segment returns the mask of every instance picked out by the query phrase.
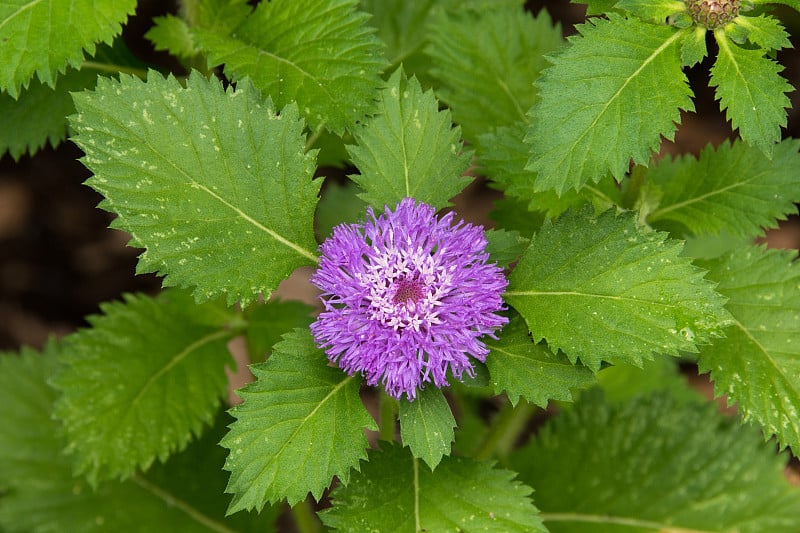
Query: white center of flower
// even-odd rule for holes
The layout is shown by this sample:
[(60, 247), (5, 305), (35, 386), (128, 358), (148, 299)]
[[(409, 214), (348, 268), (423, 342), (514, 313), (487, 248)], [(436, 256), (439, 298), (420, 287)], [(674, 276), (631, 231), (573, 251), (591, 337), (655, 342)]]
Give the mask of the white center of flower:
[(438, 316), (442, 297), (450, 290), (452, 269), (441, 266), (429, 250), (388, 247), (371, 256), (365, 275), (358, 276), (368, 291), (367, 300), (369, 304), (371, 318), (396, 330), (410, 328), (416, 331), (440, 323)]

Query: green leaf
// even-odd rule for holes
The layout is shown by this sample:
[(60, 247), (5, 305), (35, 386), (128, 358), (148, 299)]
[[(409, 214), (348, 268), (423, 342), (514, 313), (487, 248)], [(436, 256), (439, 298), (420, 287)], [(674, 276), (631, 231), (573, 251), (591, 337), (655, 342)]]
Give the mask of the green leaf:
[(647, 24), (636, 18), (626, 18), (610, 12), (607, 19), (595, 18), (577, 28), (581, 35), (569, 38), (569, 45), (552, 57), (553, 65), (544, 71), (537, 83), (541, 99), (532, 110), (533, 119), (527, 139), (533, 147), (529, 168), (537, 173), (536, 189), (553, 189), (560, 194), (571, 188), (578, 189), (588, 181), (597, 182), (609, 172), (619, 181), (628, 170), (631, 158), (635, 163), (646, 165), (661, 143), (661, 137), (672, 139), (682, 110), (693, 110), (688, 83), (681, 69), (680, 43), (686, 32), (671, 27)]
[(145, 34), (146, 38), (152, 42), (157, 50), (166, 50), (180, 58), (189, 59), (200, 52), (194, 38), (193, 28), (224, 35), (231, 32), (245, 20), (252, 10), (245, 0), (200, 0), (200, 1), (181, 4), (182, 18), (171, 15), (160, 17), (154, 17), (154, 26)]
[[(240, 532), (267, 532), (276, 531), (275, 521), (284, 509), (279, 505), (266, 507), (259, 513), (238, 513), (226, 517), (227, 510), (231, 497), (224, 493), (229, 475), (223, 468), (228, 452), (218, 444), (228, 430), (228, 426), (232, 421), (231, 417), (223, 412), (219, 412), (213, 427), (184, 451), (175, 455), (165, 464), (156, 464), (143, 475), (134, 480), (137, 484), (154, 493), (166, 497), (173, 495), (177, 499), (178, 506), (183, 501), (205, 514), (217, 523), (210, 522), (205, 524), (210, 530), (227, 533)], [(218, 524), (227, 528), (214, 527)]]
[(683, 255), (696, 259), (712, 259), (717, 258), (727, 253), (743, 248), (752, 244), (752, 238), (748, 237), (733, 236), (724, 230), (718, 235), (686, 236)]
[(520, 8), (525, 0), (430, 0), (423, 2), (410, 2), (406, 0), (360, 0), (361, 9), (371, 15), (368, 24), (376, 28), (378, 37), (385, 45), (385, 55), (390, 63), (389, 71), (394, 71), (402, 64), (406, 72), (414, 75), (421, 80), (423, 86), (428, 86), (428, 71), (431, 65), (430, 59), (423, 51), (433, 30), (431, 23), (441, 13), (470, 10), (479, 12), (488, 9), (502, 9), (510, 7)]
[(536, 173), (526, 169), (529, 156), (529, 146), (523, 141), (528, 123), (518, 122), (512, 126), (497, 128), (494, 132), (480, 136), (478, 147), (478, 160), (482, 167), (481, 171), (491, 180), (492, 186), (503, 190), (505, 195), (525, 200), (528, 210), (544, 212), (548, 218), (555, 218), (571, 207), (575, 207), (590, 202), (604, 210), (618, 203), (618, 190), (613, 179), (609, 178), (605, 179), (597, 186), (591, 185), (583, 187), (580, 191), (569, 190), (560, 195), (552, 191), (537, 191), (535, 185)]
[(303, 303), (295, 301), (271, 301), (262, 305), (249, 309), (246, 315), (247, 324), (246, 337), (249, 354), (253, 360), (260, 361), (272, 351), (273, 346), (279, 342), (282, 336), (296, 328), (309, 326), (312, 321), (311, 314), (314, 308)]
[(715, 31), (715, 37), (720, 49), (717, 58), (711, 70), (710, 86), (716, 87), (715, 94), (732, 125), (739, 133), (744, 141), (759, 148), (770, 157), (775, 145), (781, 138), (781, 128), (786, 125), (786, 109), (791, 105), (786, 93), (794, 89), (778, 74), (784, 69), (780, 64), (764, 56), (764, 51), (760, 49), (745, 49), (735, 44), (721, 31)]
[(367, 24), (377, 29), (377, 37), (385, 44), (384, 53), (390, 64), (389, 70), (394, 71), (402, 64), (406, 71), (415, 75), (420, 79), (427, 79), (427, 73), (430, 67), (430, 59), (422, 52), (428, 41), (430, 21), (434, 14), (443, 9), (445, 4), (453, 2), (449, 0), (437, 0), (422, 2), (410, 2), (406, 0), (360, 0), (361, 9), (372, 15)]
[(225, 345), (233, 333), (221, 327), (225, 315), (213, 304), (196, 307), (188, 294), (178, 291), (167, 291), (155, 299), (146, 296), (126, 295), (124, 302), (114, 302), (101, 305), (102, 314), (87, 318), (92, 326), (67, 338), (60, 359), (65, 366), (52, 383), (62, 394), (57, 403), (56, 416), (63, 421), (77, 472), (86, 474), (92, 484), (102, 479), (130, 477), (137, 468), (147, 468), (157, 457), (163, 462), (174, 452), (182, 449), (210, 423), (226, 391), (227, 379), (223, 368), (232, 361)]
[(497, 340), (487, 339), (486, 344), (490, 351), (486, 361), (495, 392), (499, 394), (505, 391), (512, 405), (516, 405), (521, 397), (545, 409), (550, 399), (566, 401), (572, 401), (572, 390), (586, 388), (596, 382), (593, 374), (587, 367), (572, 364), (563, 353), (554, 354), (544, 343), (534, 343), (530, 336), (523, 320), (515, 312), (510, 321), (501, 331)]
[(87, 69), (81, 70), (70, 69), (55, 82), (55, 87), (48, 86), (36, 80), (31, 81), (30, 85), (14, 98), (7, 92), (0, 92), (0, 156), (8, 152), (15, 161), (26, 153), (33, 155), (48, 143), (55, 148), (67, 135), (67, 116), (75, 111), (70, 92), (93, 88), (97, 80), (97, 73)]
[(776, 434), (781, 445), (789, 445), (797, 455), (800, 451), (800, 337), (800, 264), (796, 260), (796, 251), (781, 251), (749, 247), (710, 263), (709, 278), (719, 282), (718, 291), (729, 299), (727, 306), (734, 318), (734, 325), (726, 331), (726, 338), (702, 349), (698, 361), (701, 371), (711, 373), (717, 395), (726, 394), (730, 403), (737, 403), (740, 414), (748, 421), (754, 421), (762, 426), (766, 435)]
[(685, 2), (678, 0), (619, 0), (613, 5), (617, 9), (627, 11), (644, 20), (658, 24), (664, 24), (671, 15), (686, 11), (687, 8)]
[[(23, 348), (19, 354), (0, 353), (0, 400), (3, 406), (3, 422), (0, 426), (0, 490), (12, 487), (41, 475), (40, 462), (62, 456), (60, 447), (52, 446), (50, 441), (55, 440), (58, 426), (51, 416), (52, 404), (56, 398), (56, 391), (47, 386), (46, 382), (57, 370), (57, 344), (51, 341), (46, 345), (43, 356), (28, 348)], [(3, 494), (0, 498), (0, 517), (6, 517), (7, 509)], [(50, 453), (41, 454), (42, 449)], [(0, 518), (0, 525), (5, 521)]]
[(733, 20), (736, 27), (744, 31), (745, 38), (759, 47), (769, 51), (792, 47), (787, 34), (779, 20), (771, 16), (762, 14), (757, 17), (751, 17), (740, 15)]
[(725, 142), (716, 149), (709, 145), (700, 154), (700, 158), (696, 159), (690, 155), (672, 160), (668, 157), (663, 159), (647, 173), (647, 178), (660, 189), (662, 196), (658, 209), (648, 214), (647, 221), (657, 226), (662, 222), (678, 223), (695, 235), (709, 234), (718, 235), (723, 229), (733, 236), (752, 237), (763, 234), (763, 228), (777, 228), (779, 220), (785, 220), (787, 215), (798, 212), (794, 202), (800, 202), (800, 141), (788, 140), (777, 145), (771, 160), (759, 150), (742, 142)]
[(255, 85), (274, 100), (278, 108), (296, 101), (305, 120), (314, 131), (325, 127), (338, 135), (371, 112), (380, 82), (379, 74), (385, 64), (381, 58), (380, 43), (365, 23), (367, 15), (356, 10), (358, 0), (275, 0), (261, 3), (243, 23), (229, 31), (198, 29), (194, 33), (197, 43), (208, 55), (210, 67), (224, 64), (224, 73), (237, 81), (249, 76)]
[(448, 457), (444, 459), (434, 473), (420, 465), (419, 461), (399, 446), (382, 443), (384, 451), (371, 453), (369, 461), (347, 486), (339, 486), (332, 492), (333, 508), (320, 513), (323, 523), (341, 532), (361, 533), (365, 531), (420, 532), (495, 531), (532, 533), (545, 531), (529, 498), (532, 489), (514, 480), (515, 472), (493, 468), (490, 462), (477, 462), (466, 458)]
[(757, 434), (735, 425), (716, 412), (714, 405), (679, 404), (668, 395), (647, 397), (619, 405), (608, 405), (595, 395), (590, 395), (549, 422), (529, 444), (512, 457), (512, 464), (525, 482), (537, 487), (536, 503), (542, 511), (541, 516), (551, 533), (688, 531), (757, 533), (792, 533), (800, 528), (800, 490), (789, 486), (782, 473), (787, 458), (775, 454), (774, 447), (760, 442)]
[(0, 498), (0, 530), (12, 532), (53, 533), (67, 531), (96, 532), (161, 531), (200, 532), (236, 530), (270, 532), (278, 508), (256, 515), (225, 518), (225, 474), (222, 468), (224, 451), (215, 444), (224, 426), (219, 425), (180, 454), (173, 456), (167, 464), (157, 466), (145, 474), (138, 474), (127, 482), (104, 482), (93, 491), (85, 479), (73, 477), (71, 460), (61, 452), (65, 446), (60, 425), (51, 414), (57, 394), (46, 382), (56, 373), (58, 345), (50, 344), (41, 356), (25, 349), (19, 357), (12, 355), (0, 355), (0, 400), (3, 406), (4, 423), (0, 425), (0, 487), (5, 491)]
[(485, 233), (488, 242), (486, 249), (490, 256), (490, 261), (496, 262), (500, 266), (505, 268), (519, 257), (528, 247), (530, 240), (521, 236), (519, 232), (513, 230), (509, 231), (502, 229), (489, 229)]
[(348, 482), (351, 468), (359, 469), (359, 461), (366, 458), (367, 441), (362, 428), (377, 430), (376, 425), (362, 404), (358, 393), (359, 381), (343, 374), (340, 369), (328, 366), (325, 354), (315, 346), (308, 329), (298, 329), (286, 335), (267, 362), (250, 367), (258, 380), (237, 392), (244, 402), (230, 411), (237, 420), (230, 426), (230, 431), (220, 444), (231, 450), (224, 468), (232, 473), (226, 492), (235, 494), (227, 513), (248, 509), (261, 509), (266, 502), (275, 503), (286, 497), (290, 505), (306, 498), (309, 491), (318, 500), (335, 475), (344, 483)]
[(430, 44), (426, 50), (432, 59), (433, 67), (430, 72), (438, 81), (437, 94), (450, 107), (454, 121), (460, 125), (465, 139), (476, 142), (479, 135), (499, 126), (508, 126), (526, 118), (526, 113), (537, 99), (533, 84), (546, 64), (544, 55), (557, 49), (563, 42), (560, 25), (554, 25), (546, 10), (541, 10), (538, 16), (534, 17), (520, 6), (510, 6), (506, 8), (493, 7), (479, 12), (465, 10), (449, 15), (436, 17), (431, 27)]
[(697, 346), (721, 335), (722, 328), (731, 322), (723, 307), (724, 299), (714, 291), (714, 285), (703, 278), (703, 271), (693, 266), (688, 258), (681, 257), (682, 242), (666, 238), (666, 233), (647, 231), (637, 225), (632, 212), (617, 216), (610, 210), (593, 220), (584, 213), (568, 212), (556, 222), (546, 221), (510, 276), (505, 299), (524, 317), (535, 340), (546, 339), (551, 349), (564, 351), (573, 363), (577, 358), (594, 370), (599, 369), (601, 361), (639, 365), (654, 353), (677, 355), (679, 351), (697, 352)]
[(471, 179), (462, 175), (470, 164), (471, 152), (463, 150), (459, 128), (453, 128), (449, 111), (438, 111), (438, 103), (432, 91), (423, 92), (416, 78), (407, 79), (401, 68), (392, 75), (380, 96), (378, 115), (366, 121), (363, 127), (353, 131), (357, 145), (347, 147), (353, 163), (361, 173), (349, 176), (365, 191), (359, 197), (381, 211), (385, 205), (393, 206), (406, 197), (411, 197), (438, 208), (450, 205), (448, 200), (460, 192)]
[(709, 145), (701, 153), (698, 160), (689, 155), (672, 160), (668, 157), (663, 159), (645, 176), (659, 187), (663, 194), (659, 207), (648, 215), (648, 222), (658, 227), (660, 222), (678, 223), (695, 235), (718, 234), (723, 230), (735, 236), (756, 236), (764, 233), (762, 228), (776, 228), (778, 220), (784, 220), (788, 214), (798, 213), (794, 202), (800, 202), (800, 152), (800, 141), (788, 140), (776, 146), (772, 159), (767, 158), (761, 151), (742, 142), (725, 142), (716, 149)]
[(424, 460), (433, 471), (445, 455), (449, 455), (451, 443), (454, 439), (454, 428), (456, 423), (448, 403), (441, 389), (434, 386), (428, 386), (420, 391), (415, 401), (410, 402), (406, 399), (401, 399), (399, 403), (399, 420), (403, 445), (409, 447), (414, 457)]
[(133, 12), (136, 5), (136, 0), (38, 0), (8, 0), (0, 4), (0, 88), (16, 100), (22, 87), (27, 87), (35, 74), (43, 84), (54, 87), (58, 74), (65, 72), (68, 65), (77, 68), (82, 64), (85, 51), (94, 56), (96, 44), (102, 42), (110, 44), (114, 37), (121, 32), (121, 26)]
[(148, 248), (139, 258), (138, 273), (156, 271), (165, 276), (164, 285), (195, 286), (194, 297), (200, 302), (226, 293), (229, 305), (239, 300), (244, 306), (261, 292), (268, 296), (296, 267), (316, 263), (313, 217), (320, 182), (313, 180), (314, 153), (304, 153), (303, 123), (294, 104), (277, 111), (247, 83), (240, 83), (236, 91), (224, 90), (220, 81), (208, 80), (195, 72), (189, 78), (185, 89), (173, 76), (166, 79), (151, 70), (146, 83), (124, 75), (120, 81), (101, 79), (96, 90), (74, 95), (79, 114), (71, 118), (72, 127), (78, 132), (75, 142), (85, 151), (84, 164), (96, 174), (86, 182), (106, 197), (100, 206), (119, 215), (112, 225), (132, 234), (131, 246)]
[(570, 3), (575, 4), (582, 4), (587, 6), (587, 10), (586, 14), (587, 16), (604, 14), (612, 11), (619, 0), (570, 0)]
[(22, 90), (16, 99), (6, 92), (0, 92), (0, 157), (7, 151), (16, 160), (25, 153), (32, 155), (48, 143), (54, 147), (67, 137), (68, 118), (75, 110), (71, 93), (86, 89), (92, 89), (96, 84), (99, 75), (105, 75), (109, 72), (136, 72), (142, 69), (143, 65), (127, 48), (119, 37), (111, 46), (104, 45), (98, 46), (94, 56), (83, 63), (80, 70), (69, 69), (56, 80), (54, 88), (33, 79), (26, 89)]
[(346, 148), (346, 139), (352, 143), (352, 135), (346, 134), (341, 137), (326, 130), (317, 133), (315, 139), (310, 139), (310, 145), (306, 144), (311, 149), (318, 150), (317, 157), (317, 161), (318, 167), (334, 167), (341, 170), (350, 164), (349, 157)]
[(185, 20), (174, 15), (168, 15), (153, 18), (153, 25), (144, 36), (154, 45), (155, 50), (160, 51), (167, 51), (179, 58), (187, 59), (193, 57), (197, 52), (190, 29)]
[(229, 33), (242, 24), (251, 13), (252, 9), (247, 0), (200, 0), (196, 2), (185, 3), (180, 6), (186, 10), (186, 16), (193, 28), (198, 28), (223, 34)]
[(695, 26), (683, 42), (681, 50), (681, 62), (683, 66), (691, 67), (700, 62), (707, 56), (706, 36), (707, 30), (701, 26)]

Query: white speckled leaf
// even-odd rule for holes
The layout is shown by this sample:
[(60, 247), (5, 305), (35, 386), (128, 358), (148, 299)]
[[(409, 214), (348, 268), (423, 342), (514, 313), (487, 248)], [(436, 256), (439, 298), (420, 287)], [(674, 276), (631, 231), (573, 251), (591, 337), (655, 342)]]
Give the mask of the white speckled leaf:
[(320, 183), (312, 179), (315, 166), (314, 153), (304, 153), (303, 123), (294, 104), (278, 111), (246, 82), (239, 83), (236, 91), (224, 90), (220, 81), (206, 79), (194, 72), (184, 88), (178, 80), (151, 71), (146, 82), (124, 75), (119, 81), (102, 79), (95, 90), (74, 95), (78, 114), (71, 119), (76, 143), (87, 153), (82, 162), (96, 174), (86, 182), (106, 197), (100, 206), (119, 215), (112, 225), (132, 234), (131, 245), (147, 249), (140, 257), (138, 272), (156, 272), (165, 276), (164, 285), (192, 286), (198, 302), (225, 294), (229, 304), (240, 300), (244, 305), (262, 293), (267, 296), (297, 267), (316, 263), (313, 219)]

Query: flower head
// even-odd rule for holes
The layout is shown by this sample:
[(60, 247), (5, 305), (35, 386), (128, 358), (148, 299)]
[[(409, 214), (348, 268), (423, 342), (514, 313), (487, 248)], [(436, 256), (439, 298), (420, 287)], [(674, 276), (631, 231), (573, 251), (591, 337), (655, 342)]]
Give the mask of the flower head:
[(470, 357), (483, 361), (489, 351), (479, 337), (492, 334), (508, 320), (495, 313), (503, 308), (502, 294), (507, 284), (501, 268), (487, 263), (486, 240), (482, 228), (463, 222), (452, 224), (453, 212), (436, 219), (434, 207), (406, 198), (392, 211), (387, 207), (379, 217), (369, 208), (364, 224), (336, 226), (331, 237), (321, 245), (321, 263), (310, 281), (322, 290), (324, 310), (310, 328), (318, 345), (348, 374), (362, 373), (370, 385), (382, 383), (389, 394), (398, 399), (404, 394), (412, 401), (424, 383), (432, 381), (436, 387), (446, 386), (448, 368), (458, 380), (464, 374), (475, 375)]

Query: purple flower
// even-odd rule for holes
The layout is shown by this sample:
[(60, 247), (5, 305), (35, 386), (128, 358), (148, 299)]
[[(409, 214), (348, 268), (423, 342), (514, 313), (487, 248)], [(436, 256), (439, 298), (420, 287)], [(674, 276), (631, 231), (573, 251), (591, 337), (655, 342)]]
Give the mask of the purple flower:
[(383, 384), (388, 394), (398, 399), (404, 394), (412, 401), (424, 383), (432, 381), (438, 387), (446, 386), (448, 368), (459, 381), (464, 372), (473, 377), (474, 371), (469, 355), (483, 362), (488, 352), (480, 336), (491, 335), (508, 320), (495, 313), (503, 308), (502, 294), (507, 284), (501, 268), (487, 263), (486, 241), (483, 228), (462, 222), (452, 225), (453, 212), (436, 219), (434, 207), (406, 198), (392, 211), (387, 207), (379, 217), (369, 207), (365, 224), (340, 224), (322, 245), (320, 265), (310, 281), (323, 291), (322, 297), (325, 309), (310, 327), (317, 343), (347, 374), (363, 373), (369, 385)]

